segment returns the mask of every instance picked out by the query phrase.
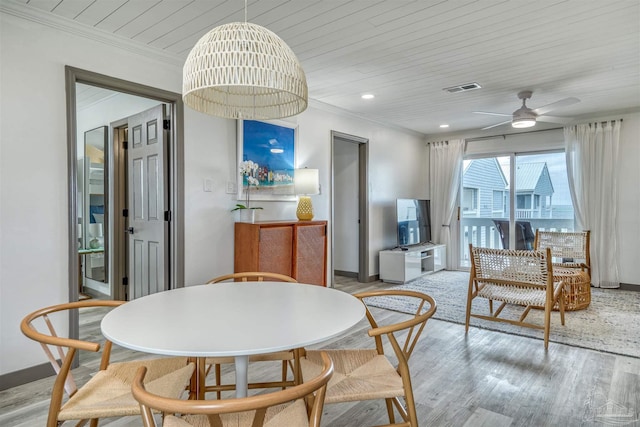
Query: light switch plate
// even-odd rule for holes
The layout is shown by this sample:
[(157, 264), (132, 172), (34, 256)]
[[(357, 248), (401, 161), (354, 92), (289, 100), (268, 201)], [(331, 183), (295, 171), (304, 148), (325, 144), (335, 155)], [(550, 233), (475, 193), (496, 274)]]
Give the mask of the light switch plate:
[(205, 178), (204, 181), (203, 188), (205, 192), (211, 192), (213, 187), (213, 180), (210, 178)]
[(227, 181), (226, 186), (226, 193), (229, 194), (233, 194), (237, 193), (237, 185), (235, 182), (231, 181)]

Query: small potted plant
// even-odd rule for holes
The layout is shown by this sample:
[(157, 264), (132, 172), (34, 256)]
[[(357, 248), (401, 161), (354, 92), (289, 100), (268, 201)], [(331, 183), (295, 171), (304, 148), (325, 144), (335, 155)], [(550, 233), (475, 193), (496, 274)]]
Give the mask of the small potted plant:
[(250, 207), (250, 191), (252, 186), (255, 186), (257, 191), (259, 185), (259, 181), (255, 176), (255, 175), (260, 165), (250, 160), (241, 162), (239, 169), (240, 173), (243, 177), (243, 185), (246, 180), (245, 200), (245, 204), (238, 203), (231, 211), (239, 211), (239, 218), (240, 222), (255, 222), (255, 211), (264, 208), (260, 207)]

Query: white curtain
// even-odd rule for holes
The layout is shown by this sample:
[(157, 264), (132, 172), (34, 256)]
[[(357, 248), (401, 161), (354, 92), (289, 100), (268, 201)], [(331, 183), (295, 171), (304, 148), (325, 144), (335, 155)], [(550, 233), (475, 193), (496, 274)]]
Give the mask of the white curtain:
[(465, 140), (448, 140), (450, 141), (434, 142), (430, 143), (430, 190), (433, 237), (437, 243), (446, 244), (447, 252), (446, 268), (452, 270), (458, 267), (457, 244), (451, 240), (452, 233), (451, 228), (461, 177)]
[(564, 128), (567, 172), (569, 181), (569, 187), (576, 217), (578, 230), (591, 230), (591, 278), (593, 287), (614, 288), (620, 287), (617, 264), (617, 172), (619, 141), (621, 120), (608, 122), (583, 124)]

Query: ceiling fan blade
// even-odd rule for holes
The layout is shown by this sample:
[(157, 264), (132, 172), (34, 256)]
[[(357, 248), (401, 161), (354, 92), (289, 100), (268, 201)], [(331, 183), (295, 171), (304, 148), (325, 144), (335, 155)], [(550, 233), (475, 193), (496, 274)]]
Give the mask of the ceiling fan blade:
[(543, 116), (539, 116), (537, 117), (537, 121), (547, 122), (554, 123), (562, 124), (566, 124), (570, 123), (573, 119), (574, 118), (564, 117), (560, 117), (544, 115)]
[(473, 113), (480, 114), (488, 115), (501, 116), (510, 117), (513, 115), (509, 114), (506, 114), (489, 112), (477, 111), (473, 111)]
[(506, 121), (499, 123), (486, 127), (485, 127), (480, 130), (485, 130), (493, 128), (499, 126), (509, 123), (511, 123), (511, 120), (507, 120), (509, 121)]
[(580, 102), (578, 98), (573, 97), (569, 97), (546, 105), (533, 110), (536, 114), (541, 115), (558, 108), (566, 107)]

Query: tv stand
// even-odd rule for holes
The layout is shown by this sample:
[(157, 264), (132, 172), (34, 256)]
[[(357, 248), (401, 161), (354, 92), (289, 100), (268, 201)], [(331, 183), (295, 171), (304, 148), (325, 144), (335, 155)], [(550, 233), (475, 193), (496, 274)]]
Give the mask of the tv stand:
[(402, 247), (380, 251), (379, 256), (379, 265), (380, 279), (385, 282), (394, 283), (405, 283), (418, 277), (444, 269), (446, 265), (446, 245), (442, 244), (429, 244), (427, 245), (421, 245)]

